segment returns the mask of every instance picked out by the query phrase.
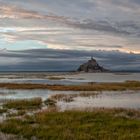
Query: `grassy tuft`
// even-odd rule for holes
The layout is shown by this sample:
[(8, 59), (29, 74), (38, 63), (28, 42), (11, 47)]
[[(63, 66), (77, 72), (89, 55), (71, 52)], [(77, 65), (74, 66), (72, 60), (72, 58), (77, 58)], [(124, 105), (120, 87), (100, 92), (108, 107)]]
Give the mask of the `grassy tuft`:
[(49, 107), (55, 107), (57, 102), (55, 100), (51, 99), (47, 98), (49, 99), (47, 99), (44, 101), (45, 105), (47, 105)]
[(24, 110), (29, 109), (37, 109), (41, 108), (42, 103), (42, 99), (40, 98), (32, 98), (34, 99), (29, 99), (15, 100), (11, 100), (7, 101), (4, 105), (3, 103), (3, 108), (10, 109), (22, 110), (26, 109)]
[(74, 98), (79, 97), (93, 97), (99, 93), (89, 92), (91, 93), (87, 92), (80, 92), (82, 93), (68, 94), (56, 94), (51, 96), (50, 99), (57, 101), (71, 102), (74, 101)]

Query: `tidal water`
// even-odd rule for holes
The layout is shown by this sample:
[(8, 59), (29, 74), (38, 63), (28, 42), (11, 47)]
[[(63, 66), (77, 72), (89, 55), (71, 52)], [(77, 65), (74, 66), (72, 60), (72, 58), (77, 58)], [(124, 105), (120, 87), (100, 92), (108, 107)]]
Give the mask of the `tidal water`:
[[(140, 109), (140, 91), (104, 91), (100, 92), (96, 92), (98, 93), (94, 96), (86, 97), (78, 97), (74, 98), (74, 101), (69, 103), (62, 101), (58, 102), (58, 106), (63, 109), (65, 110), (65, 109), (84, 108), (96, 107), (115, 108), (127, 108), (136, 109)], [(0, 103), (2, 103), (6, 100), (13, 99), (27, 99), (31, 98), (40, 97), (44, 100), (51, 96), (51, 95), (58, 94), (69, 94), (82, 93), (79, 91), (75, 91), (77, 92), (71, 91), (60, 91), (42, 90), (16, 90), (0, 89)], [(88, 93), (87, 91), (86, 93)]]
[[(75, 85), (87, 83), (92, 82), (116, 82), (133, 81), (140, 81), (140, 73), (58, 73), (52, 72), (54, 73), (49, 73), (45, 72), (47, 73), (0, 73), (0, 83), (36, 83), (45, 84), (49, 84), (54, 85), (52, 84), (65, 85)], [(61, 79), (51, 79), (48, 77), (58, 77)]]
[(63, 102), (59, 102), (58, 105), (62, 110), (68, 109), (72, 109), (91, 108), (118, 108), (135, 109), (140, 109), (140, 91), (112, 91), (106, 92), (108, 91), (103, 91), (102, 93), (95, 95), (97, 96), (91, 97), (76, 97), (73, 102), (67, 103)]
[[(92, 82), (114, 82), (135, 81), (140, 81), (140, 73), (0, 73), (0, 83), (31, 83), (52, 84), (72, 85), (81, 84)], [(118, 91), (110, 91), (112, 92), (102, 91), (104, 92), (100, 93), (93, 97), (83, 97), (85, 98), (79, 97), (75, 98), (73, 102), (67, 103), (63, 102), (59, 102), (58, 105), (62, 108), (69, 108), (94, 107), (98, 107), (115, 108), (113, 107), (120, 108), (129, 108), (140, 109), (140, 91), (122, 91), (124, 92)], [(0, 89), (0, 103), (1, 103), (6, 100), (11, 99), (22, 99), (29, 98), (40, 97), (44, 100), (48, 98), (50, 96), (54, 94), (61, 94), (59, 93), (68, 94), (79, 93), (81, 92), (65, 91), (61, 91), (41, 90), (16, 90)], [(59, 77), (61, 79), (57, 79), (55, 80), (49, 79), (50, 75), (51, 76)]]

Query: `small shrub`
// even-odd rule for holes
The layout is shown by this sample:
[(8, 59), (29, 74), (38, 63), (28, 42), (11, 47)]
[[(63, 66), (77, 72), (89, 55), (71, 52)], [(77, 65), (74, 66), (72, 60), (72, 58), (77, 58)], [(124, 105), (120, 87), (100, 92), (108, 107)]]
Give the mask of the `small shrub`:
[(71, 102), (75, 99), (72, 99), (79, 94), (57, 94), (50, 97), (52, 98), (50, 99), (58, 101)]
[(4, 108), (0, 109), (0, 114), (6, 113), (7, 111), (7, 109), (2, 109)]
[(71, 96), (67, 96), (62, 99), (64, 102), (73, 102), (74, 100), (75, 99)]
[(52, 107), (56, 106), (56, 101), (52, 99), (48, 99), (50, 98), (47, 99), (44, 101), (45, 105), (50, 106), (48, 107)]

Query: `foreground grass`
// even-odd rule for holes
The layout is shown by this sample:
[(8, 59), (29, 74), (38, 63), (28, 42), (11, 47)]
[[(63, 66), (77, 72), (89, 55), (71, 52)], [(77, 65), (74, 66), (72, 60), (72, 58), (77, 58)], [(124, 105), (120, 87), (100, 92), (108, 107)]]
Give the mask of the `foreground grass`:
[(42, 112), (38, 113), (33, 116), (27, 116), (23, 119), (11, 119), (4, 122), (0, 124), (0, 131), (7, 134), (12, 134), (20, 136), (23, 136), (24, 138), (31, 139), (32, 137), (36, 138), (40, 140), (139, 140), (140, 138), (140, 111), (124, 110), (120, 109), (116, 110), (111, 109), (109, 110), (102, 110), (98, 109), (100, 110), (95, 110), (91, 112), (77, 111), (55, 112)]
[(0, 134), (0, 140), (26, 140), (26, 139), (18, 137), (14, 135), (9, 135), (1, 133)]
[(29, 99), (15, 100), (11, 100), (7, 101), (4, 105), (3, 103), (3, 107), (4, 109), (2, 110), (7, 109), (11, 109), (22, 110), (27, 109), (28, 110), (33, 109), (37, 109), (41, 108), (42, 103), (42, 99), (40, 98), (31, 98), (33, 99)]
[(51, 85), (43, 84), (39, 84), (19, 83), (21, 84), (13, 83), (0, 83), (0, 88), (15, 89), (48, 89), (52, 90), (69, 91), (99, 91), (106, 90), (110, 91), (115, 90), (115, 91), (120, 90), (140, 90), (140, 81), (125, 81), (127, 82), (119, 83), (97, 83), (81, 85)]

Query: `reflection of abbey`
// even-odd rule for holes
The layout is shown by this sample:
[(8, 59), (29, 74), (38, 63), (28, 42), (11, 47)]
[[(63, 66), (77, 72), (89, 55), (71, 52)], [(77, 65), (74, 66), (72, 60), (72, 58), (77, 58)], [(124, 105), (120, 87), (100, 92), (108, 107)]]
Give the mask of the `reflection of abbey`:
[(107, 72), (108, 70), (103, 68), (103, 66), (102, 68), (92, 56), (90, 60), (87, 60), (89, 61), (81, 65), (80, 66), (77, 71), (82, 72)]

